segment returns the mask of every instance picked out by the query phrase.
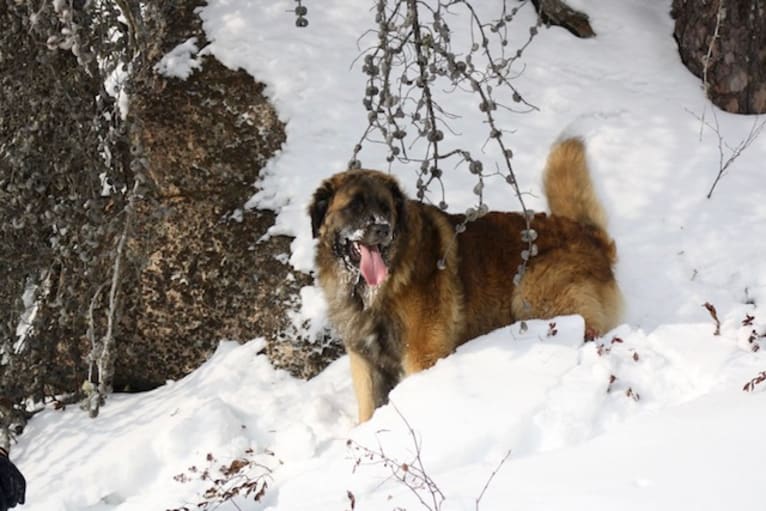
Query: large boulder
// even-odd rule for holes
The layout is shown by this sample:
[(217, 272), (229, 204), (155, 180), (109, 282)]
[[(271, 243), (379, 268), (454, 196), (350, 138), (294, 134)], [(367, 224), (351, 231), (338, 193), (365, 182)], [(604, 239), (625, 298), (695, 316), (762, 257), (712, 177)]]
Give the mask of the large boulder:
[[(62, 32), (62, 3), (48, 3), (32, 20), (25, 4), (0, 0), (0, 19), (5, 30), (0, 35), (0, 92), (7, 101), (0, 102), (0, 229), (0, 283), (0, 428), (9, 423), (9, 408), (24, 415), (28, 399), (78, 398), (83, 381), (97, 378), (91, 350), (112, 328), (115, 366), (112, 383), (116, 390), (144, 390), (181, 377), (200, 365), (223, 338), (245, 342), (258, 336), (267, 339), (265, 351), (277, 365), (305, 378), (314, 375), (341, 352), (338, 344), (328, 337), (314, 342), (291, 318), (299, 306), (300, 288), (312, 282), (311, 276), (296, 272), (286, 263), (290, 238), (265, 235), (274, 221), (274, 212), (243, 209), (256, 189), (260, 171), (286, 140), (284, 126), (264, 94), (265, 86), (243, 71), (228, 69), (210, 55), (200, 60), (198, 68), (185, 80), (160, 74), (156, 65), (171, 49), (195, 36), (199, 49), (207, 43), (196, 11), (202, 0), (184, 0), (142, 5), (136, 11), (144, 31), (132, 41), (141, 47), (130, 68), (127, 119), (121, 120), (115, 99), (104, 93), (105, 77), (96, 59), (84, 59), (54, 42)], [(85, 49), (90, 38), (109, 31), (102, 26), (89, 30), (87, 11), (76, 10), (73, 15)], [(109, 327), (110, 303), (116, 304), (113, 328)], [(111, 297), (114, 269), (118, 260), (120, 271)], [(113, 22), (137, 24), (128, 17)]]
[[(200, 69), (184, 81), (148, 72), (130, 108), (136, 127), (133, 143), (144, 157), (152, 193), (141, 201), (129, 245), (131, 271), (126, 282), (126, 303), (122, 316), (119, 354), (116, 361), (115, 386), (138, 389), (155, 387), (167, 379), (181, 377), (201, 364), (221, 339), (247, 340), (263, 335), (276, 364), (303, 376), (311, 376), (321, 368), (322, 346), (307, 343), (303, 333), (289, 319), (299, 305), (299, 289), (312, 281), (309, 276), (292, 270), (287, 261), (290, 239), (283, 236), (265, 236), (274, 219), (273, 212), (243, 209), (262, 168), (285, 141), (284, 126), (263, 94), (265, 87), (242, 70), (232, 71), (208, 56)], [(286, 349), (294, 356), (283, 356)]]
[(116, 360), (115, 386), (137, 389), (151, 388), (170, 378), (179, 378), (200, 365), (222, 339), (248, 340), (260, 335), (268, 340), (266, 350), (276, 365), (304, 377), (311, 377), (340, 353), (339, 346), (328, 338), (313, 341), (289, 319), (299, 306), (299, 289), (312, 281), (310, 276), (292, 270), (288, 263), (290, 237), (266, 235), (275, 218), (271, 211), (242, 209), (253, 192), (261, 170), (285, 141), (284, 125), (264, 94), (264, 86), (244, 71), (228, 69), (209, 55), (202, 59), (201, 66), (185, 80), (160, 75), (154, 65), (167, 51), (194, 36), (200, 48), (206, 43), (198, 18), (192, 14), (197, 0), (177, 3), (156, 18), (170, 22), (160, 23), (146, 65), (136, 73), (130, 110), (133, 152), (144, 161), (151, 192), (140, 202), (129, 246), (130, 271), (125, 281), (126, 301), (121, 318), (119, 354)]

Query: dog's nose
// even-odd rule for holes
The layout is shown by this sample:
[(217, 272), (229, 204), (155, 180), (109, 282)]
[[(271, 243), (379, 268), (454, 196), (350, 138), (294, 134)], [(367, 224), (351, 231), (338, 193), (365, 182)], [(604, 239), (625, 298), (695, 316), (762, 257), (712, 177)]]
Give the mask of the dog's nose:
[(390, 226), (387, 224), (380, 223), (376, 223), (371, 225), (369, 229), (372, 236), (378, 239), (383, 239), (388, 238), (390, 231)]

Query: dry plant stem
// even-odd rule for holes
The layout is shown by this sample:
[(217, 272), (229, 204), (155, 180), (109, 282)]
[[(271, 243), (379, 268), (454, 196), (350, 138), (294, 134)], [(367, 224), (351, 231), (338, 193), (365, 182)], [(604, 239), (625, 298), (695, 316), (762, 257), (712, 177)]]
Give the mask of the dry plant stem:
[[(210, 484), (201, 496), (202, 500), (198, 503), (167, 510), (168, 511), (190, 511), (196, 509), (205, 511), (218, 509), (221, 505), (228, 503), (238, 510), (242, 509), (234, 499), (238, 497), (260, 503), (265, 495), (271, 480), (272, 469), (264, 464), (256, 462), (253, 458), (254, 452), (249, 448), (242, 456), (234, 459), (227, 465), (222, 465), (216, 469), (212, 466), (218, 462), (212, 454), (207, 454), (208, 467), (203, 469), (193, 466), (172, 478), (179, 483), (187, 483), (193, 480), (199, 480)], [(253, 468), (258, 471), (253, 473)]]
[[(382, 464), (391, 471), (391, 477), (407, 487), (418, 500), (424, 508), (430, 511), (437, 511), (441, 509), (446, 497), (435, 482), (429, 475), (425, 467), (421, 456), (422, 448), (422, 443), (409, 422), (400, 410), (391, 402), (392, 407), (400, 418), (405, 426), (414, 446), (414, 454), (411, 463), (404, 463), (394, 459), (387, 455), (379, 440), (377, 450), (370, 449), (351, 440), (347, 440), (347, 445), (362, 456), (356, 459), (354, 469), (361, 465), (364, 458), (370, 464)], [(479, 495), (475, 500), (475, 510), (479, 511), (481, 501), (495, 477), (510, 457), (510, 449), (503, 457), (486, 481)], [(346, 492), (353, 510), (356, 504), (356, 498), (351, 492)]]
[(508, 450), (497, 466), (490, 475), (475, 502), (475, 510), (479, 511), (480, 507), (480, 502), (491, 483), (496, 475), (510, 457), (511, 455), (511, 450)]
[(382, 464), (390, 470), (392, 478), (398, 481), (410, 490), (424, 508), (430, 511), (439, 511), (446, 498), (436, 483), (429, 475), (424, 466), (421, 456), (422, 445), (414, 430), (399, 409), (391, 403), (394, 409), (402, 420), (406, 427), (413, 444), (415, 452), (411, 463), (402, 462), (394, 459), (387, 455), (379, 441), (377, 451), (348, 440), (347, 445), (363, 455), (357, 460), (355, 468), (361, 464), (364, 457), (371, 464)]
[(122, 273), (122, 264), (125, 246), (129, 233), (135, 208), (135, 204), (138, 197), (139, 180), (136, 180), (128, 198), (128, 203), (125, 208), (125, 219), (116, 250), (109, 295), (109, 304), (106, 331), (101, 341), (96, 360), (96, 364), (98, 375), (98, 391), (89, 401), (89, 412), (92, 417), (97, 417), (99, 408), (105, 398), (111, 391), (111, 385), (114, 375), (115, 347), (114, 327), (118, 310), (118, 294)]
[[(448, 209), (443, 178), (445, 161), (456, 158), (456, 167), (466, 165), (478, 181), (473, 190), (479, 205), (466, 209), (463, 221), (455, 228), (455, 237), (466, 228), (467, 223), (479, 218), (488, 212), (483, 193), (486, 177), (504, 174), (518, 199), (526, 219), (525, 228), (520, 234), (527, 243), (515, 279), (520, 280), (526, 269), (527, 260), (536, 253), (530, 213), (526, 207), (511, 164), (512, 153), (502, 138), (510, 130), (501, 126), (494, 112), (500, 107), (509, 112), (524, 113), (538, 109), (525, 100), (510, 81), (521, 73), (512, 69), (536, 34), (541, 22), (529, 28), (529, 39), (513, 51), (508, 48), (510, 26), (520, 8), (530, 3), (526, 0), (509, 9), (507, 0), (500, 2), (499, 17), (484, 22), (468, 0), (440, 0), (432, 4), (416, 0), (378, 0), (375, 11), (377, 28), (367, 32), (377, 36), (377, 41), (365, 52), (362, 70), (368, 77), (363, 103), (368, 113), (368, 125), (354, 148), (348, 168), (362, 168), (359, 156), (365, 142), (385, 145), (388, 149), (387, 162), (419, 163), (416, 199), (426, 201), (430, 185), (436, 182), (441, 190), (440, 209)], [(503, 171), (485, 172), (481, 161), (462, 148), (456, 147), (449, 135), (458, 136), (449, 124), (458, 117), (444, 109), (439, 98), (459, 90), (477, 95), (477, 105), (484, 116), (480, 122), (490, 131), (483, 148), (494, 139), (501, 153)], [(470, 29), (470, 48), (453, 47), (453, 33), (449, 26), (454, 20), (463, 23), (467, 19)], [(526, 110), (516, 110), (495, 101), (492, 88), (495, 84), (511, 93), (512, 101), (523, 106)], [(412, 147), (424, 138), (423, 156), (412, 157)], [(444, 260), (439, 260), (437, 266), (444, 269)]]
[(717, 311), (715, 307), (710, 303), (706, 302), (703, 306), (709, 313), (714, 322), (715, 327), (714, 334), (716, 336), (720, 335), (720, 330), (721, 324), (719, 319), (717, 315)]
[[(486, 122), (491, 128), (489, 140), (494, 139), (499, 147), (504, 157), (504, 162), (508, 176), (506, 180), (512, 187), (523, 212), (525, 220), (525, 226), (528, 233), (531, 229), (531, 219), (532, 215), (525, 205), (524, 199), (513, 170), (509, 150), (502, 139), (501, 132), (492, 113), (495, 104), (488, 93), (477, 80), (472, 77), (465, 69), (461, 74), (471, 85), (473, 89), (480, 97), (483, 105), (487, 105), (485, 111)], [(521, 267), (518, 271), (518, 275), (524, 276), (527, 266), (528, 260), (524, 259)], [(533, 250), (534, 239), (529, 238), (527, 242), (527, 249), (530, 254)], [(450, 63), (454, 64), (454, 57), (445, 51), (444, 56)], [(467, 215), (465, 221), (461, 224), (464, 228), (468, 221), (473, 220)], [(483, 201), (480, 193), (480, 208)], [(531, 40), (531, 36), (527, 43), (528, 45)], [(455, 239), (453, 236), (453, 243)]]
[[(724, 12), (724, 0), (719, 0), (719, 5), (716, 17), (716, 22), (713, 35), (709, 44), (706, 55), (704, 59), (703, 72), (703, 87), (705, 98), (709, 97), (708, 93), (709, 89), (708, 73), (710, 62), (712, 58), (713, 50), (716, 43), (719, 38), (719, 31)], [(705, 102), (700, 120), (700, 132), (699, 136), (701, 141), (705, 123), (705, 115), (707, 106), (707, 102)]]
[[(428, 476), (421, 457), (421, 443), (418, 439), (414, 430), (406, 418), (396, 406), (392, 402), (392, 406), (404, 423), (412, 440), (415, 447), (415, 457), (416, 465), (420, 473), (424, 476), (423, 480), (430, 494), (433, 507), (428, 509), (437, 510), (441, 508), (441, 504), (445, 499), (444, 495), (433, 480)], [(420, 498), (419, 494), (414, 493)]]
[[(721, 134), (717, 116), (713, 109), (713, 117), (715, 121), (715, 127), (713, 129), (718, 139), (719, 161), (719, 171), (706, 197), (710, 199), (718, 183), (730, 166), (742, 153), (746, 149), (758, 138), (766, 125), (766, 119), (759, 122), (758, 118), (755, 119), (747, 135), (733, 148), (725, 143)], [(724, 160), (724, 144), (730, 153), (728, 158)]]
[[(463, 4), (469, 11), (473, 20), (479, 31), (482, 38), (482, 47), (493, 71), (498, 72), (497, 78), (501, 84), (506, 85), (514, 94), (516, 99), (521, 103), (525, 105), (531, 110), (539, 110), (536, 106), (529, 103), (523, 98), (515, 87), (510, 82), (505, 74), (499, 71), (497, 60), (493, 55), (489, 45), (484, 42), (489, 40), (484, 29), (484, 24), (479, 17), (471, 4), (465, 0), (455, 0), (451, 3), (458, 4)], [(530, 43), (532, 38), (537, 32), (535, 26), (530, 31), (530, 37), (524, 45), (516, 51), (516, 56), (510, 59), (510, 63), (518, 59)], [(510, 66), (506, 69), (510, 70)]]
[(112, 353), (114, 345), (114, 325), (117, 313), (118, 292), (122, 274), (121, 269), (125, 245), (131, 225), (137, 197), (139, 181), (135, 180), (125, 211), (125, 220), (118, 244), (113, 270), (111, 286), (109, 296), (109, 308), (107, 320), (107, 330), (103, 342), (102, 352), (98, 360), (99, 382), (99, 389), (102, 394), (109, 392), (113, 375), (113, 367), (114, 357)]
[[(757, 116), (754, 120), (748, 133), (737, 145), (733, 147), (726, 142), (721, 132), (720, 127), (715, 109), (711, 110), (713, 114), (713, 124), (706, 120), (703, 115), (699, 115), (687, 109), (688, 112), (700, 121), (702, 128), (707, 127), (716, 135), (719, 158), (719, 168), (715, 179), (706, 197), (710, 199), (718, 183), (734, 162), (762, 133), (766, 127), (766, 119)], [(730, 152), (727, 158), (725, 151)]]
[[(428, 117), (428, 121), (431, 125), (432, 135), (437, 131), (436, 116), (434, 112), (434, 104), (430, 86), (428, 85), (427, 64), (427, 60), (423, 53), (423, 42), (418, 10), (418, 0), (408, 0), (408, 5), (412, 16), (413, 34), (415, 45), (416, 59), (420, 72), (420, 80), (422, 81), (423, 93), (425, 98)], [(439, 155), (438, 142), (435, 135), (429, 138), (429, 143), (433, 149), (432, 152), (433, 168), (438, 168)]]
[[(703, 69), (702, 74), (704, 95), (706, 99), (702, 113), (698, 118), (700, 122), (699, 138), (701, 142), (705, 126), (709, 127), (716, 135), (718, 140), (719, 160), (719, 171), (706, 197), (710, 199), (718, 183), (730, 166), (751, 143), (755, 140), (766, 125), (766, 121), (759, 124), (757, 117), (749, 133), (737, 146), (733, 148), (726, 144), (721, 133), (715, 108), (712, 109), (714, 125), (710, 124), (706, 119), (706, 115), (710, 84), (708, 78), (708, 73), (713, 56), (715, 46), (719, 38), (720, 26), (725, 14), (725, 0), (719, 0), (713, 34), (709, 43), (706, 54), (703, 60)], [(724, 144), (731, 153), (726, 160), (724, 155)]]
[[(362, 144), (365, 140), (369, 140), (369, 136), (374, 127), (384, 133), (387, 129), (378, 121), (376, 116), (368, 116), (369, 123), (354, 148), (353, 155), (348, 164), (348, 169), (360, 168), (361, 164), (357, 158), (362, 148)], [(380, 52), (388, 53), (383, 49), (388, 49), (389, 39), (385, 35), (380, 38), (382, 43), (376, 46), (372, 53), (365, 56), (365, 61), (373, 62), (377, 59)], [(397, 15), (403, 3), (399, 1), (389, 16), (380, 20), (379, 25), (381, 34), (384, 34), (386, 27), (390, 26)], [(384, 85), (383, 92), (390, 95), (390, 74), (392, 59), (388, 54), (383, 57), (389, 63), (388, 72), (384, 73)], [(396, 49), (396, 54), (401, 53), (409, 37), (403, 39), (401, 43)], [(375, 86), (375, 76), (371, 74), (368, 80), (368, 87), (371, 88)], [(401, 147), (406, 160), (406, 151), (402, 142)], [(368, 109), (372, 114), (372, 98)], [(393, 115), (388, 118), (393, 120)]]
[[(133, 50), (135, 56), (139, 53), (139, 48), (142, 48), (144, 32), (141, 16), (136, 16), (131, 8), (131, 3), (127, 0), (114, 0), (116, 5), (123, 15), (129, 28), (128, 32), (130, 39), (130, 46)], [(140, 4), (135, 5), (140, 9)]]
[(96, 355), (98, 351), (98, 343), (95, 336), (95, 330), (94, 311), (100, 299), (101, 294), (107, 283), (107, 281), (98, 287), (90, 303), (88, 310), (88, 328), (86, 333), (91, 345), (91, 351), (88, 356), (89, 367), (88, 368), (88, 381), (94, 383), (93, 378), (93, 371)]
[(756, 386), (766, 381), (766, 371), (761, 371), (761, 372), (745, 384), (742, 391), (748, 392), (752, 392), (755, 390)]

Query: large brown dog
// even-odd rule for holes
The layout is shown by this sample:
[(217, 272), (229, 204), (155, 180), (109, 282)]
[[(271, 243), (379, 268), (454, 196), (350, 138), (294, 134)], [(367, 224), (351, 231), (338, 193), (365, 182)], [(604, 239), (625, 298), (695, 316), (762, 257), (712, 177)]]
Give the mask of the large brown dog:
[(369, 170), (346, 171), (328, 178), (316, 191), (309, 209), (314, 237), (319, 237), (316, 255), (319, 281), (328, 301), (330, 319), (343, 340), (350, 357), (352, 376), (359, 407), (359, 421), (369, 420), (375, 408), (385, 403), (390, 390), (405, 376), (427, 368), (466, 341), (518, 320), (577, 313), (583, 316), (588, 330), (602, 334), (617, 324), (622, 299), (612, 269), (616, 259), (616, 248), (605, 229), (605, 214), (594, 193), (586, 163), (583, 143), (573, 138), (553, 146), (544, 176), (545, 191), (552, 215), (536, 214), (530, 225), (536, 231), (538, 254), (532, 258), (518, 287), (512, 282), (527, 244), (521, 238), (526, 225), (522, 214), (493, 212), (467, 224), (466, 230), (455, 237), (455, 228), (465, 217), (442, 212), (438, 208), (406, 198), (395, 179), (388, 174)]

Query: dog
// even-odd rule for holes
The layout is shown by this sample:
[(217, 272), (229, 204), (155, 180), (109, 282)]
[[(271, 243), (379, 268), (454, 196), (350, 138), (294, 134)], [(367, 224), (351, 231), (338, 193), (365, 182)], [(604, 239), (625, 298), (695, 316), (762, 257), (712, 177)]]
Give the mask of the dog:
[(606, 215), (592, 187), (582, 141), (573, 137), (553, 145), (544, 172), (544, 189), (552, 214), (535, 213), (530, 224), (538, 253), (529, 259), (523, 278), (515, 283), (514, 278), (528, 244), (521, 232), (527, 230), (524, 214), (492, 211), (466, 224), (464, 231), (456, 235), (456, 227), (464, 221), (464, 215), (447, 213), (433, 206), (407, 198), (393, 176), (375, 170), (348, 170), (324, 180), (313, 195), (308, 209), (314, 238), (318, 238), (315, 257), (317, 279), (327, 299), (329, 319), (343, 341), (349, 357), (360, 422), (368, 421), (375, 409), (387, 402), (389, 391), (404, 377), (429, 367), (468, 340), (519, 320), (580, 313), (591, 336), (605, 333), (618, 324), (622, 298), (613, 272), (617, 247), (606, 231)]

